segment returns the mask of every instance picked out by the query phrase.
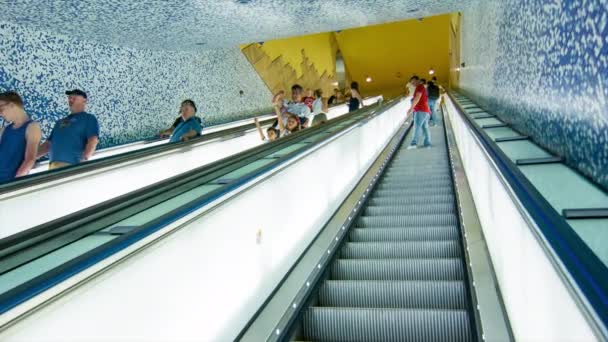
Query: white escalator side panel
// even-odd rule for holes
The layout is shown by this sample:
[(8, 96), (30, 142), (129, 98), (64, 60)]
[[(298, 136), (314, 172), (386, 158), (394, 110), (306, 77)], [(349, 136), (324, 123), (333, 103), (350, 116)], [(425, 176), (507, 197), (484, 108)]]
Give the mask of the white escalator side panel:
[(74, 341), (93, 340), (153, 340), (232, 341), (278, 284), (290, 268), (350, 192), (405, 120), (409, 102), (403, 101), (384, 113), (315, 150), (234, 197), (225, 204), (192, 221), (179, 230), (147, 248), (19, 322), (0, 335), (0, 340)]
[(511, 191), (503, 182), (493, 163), (456, 109), (453, 103), (446, 97), (446, 106), (474, 200), (504, 303), (515, 339), (521, 341), (592, 341), (596, 340), (593, 330), (570, 290), (546, 251), (541, 244), (542, 240), (521, 211), (511, 195)]

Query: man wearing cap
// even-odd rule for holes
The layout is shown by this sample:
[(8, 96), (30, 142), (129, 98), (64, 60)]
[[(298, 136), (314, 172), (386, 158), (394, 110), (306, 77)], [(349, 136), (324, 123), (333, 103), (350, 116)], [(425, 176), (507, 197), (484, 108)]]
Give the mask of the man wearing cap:
[(38, 155), (42, 156), (50, 152), (49, 160), (50, 159), (49, 169), (53, 169), (78, 164), (79, 162), (88, 160), (94, 153), (98, 143), (99, 127), (97, 119), (92, 115), (85, 112), (87, 101), (87, 95), (83, 90), (75, 89), (65, 93), (68, 97), (68, 102), (70, 114), (66, 117), (57, 121), (47, 141), (40, 146)]

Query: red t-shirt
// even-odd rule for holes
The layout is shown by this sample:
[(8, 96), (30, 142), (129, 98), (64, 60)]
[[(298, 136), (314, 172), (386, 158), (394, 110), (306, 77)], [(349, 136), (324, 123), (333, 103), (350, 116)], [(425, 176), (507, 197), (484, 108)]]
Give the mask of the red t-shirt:
[(423, 112), (430, 113), (430, 109), (428, 105), (428, 98), (426, 89), (423, 84), (419, 84), (416, 88), (413, 95), (414, 99), (418, 94), (422, 94), (421, 95), (420, 99), (417, 104), (414, 108), (414, 112)]

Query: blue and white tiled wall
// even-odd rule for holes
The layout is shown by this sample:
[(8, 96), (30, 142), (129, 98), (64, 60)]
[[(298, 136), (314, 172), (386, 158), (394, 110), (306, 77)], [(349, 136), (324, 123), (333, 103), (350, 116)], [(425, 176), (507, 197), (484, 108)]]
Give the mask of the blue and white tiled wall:
[(189, 97), (196, 102), (207, 125), (218, 124), (239, 119), (269, 110), (270, 92), (258, 75), (237, 47), (200, 52), (186, 52), (139, 50), (95, 43), (47, 33), (7, 23), (0, 23), (0, 90), (15, 90), (24, 96), (27, 111), (40, 121), (45, 137), (49, 134), (55, 120), (67, 114), (67, 103), (64, 93), (66, 89), (81, 88), (89, 94), (89, 111), (97, 116), (101, 126), (100, 145), (105, 147), (126, 143), (153, 136), (161, 129), (170, 125), (177, 115), (180, 102)]
[(461, 60), (467, 64), (461, 71), (460, 88), (468, 95), (491, 109), (504, 119), (548, 149), (566, 158), (567, 162), (608, 189), (608, 2), (600, 0), (557, 1), (493, 0), (480, 2), (477, 8), (464, 11), (463, 16)]

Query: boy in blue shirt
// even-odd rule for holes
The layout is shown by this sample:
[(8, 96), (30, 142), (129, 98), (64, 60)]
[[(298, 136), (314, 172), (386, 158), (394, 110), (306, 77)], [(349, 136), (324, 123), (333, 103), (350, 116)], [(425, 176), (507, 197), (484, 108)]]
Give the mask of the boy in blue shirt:
[(94, 153), (98, 143), (99, 127), (97, 120), (94, 116), (84, 111), (87, 104), (87, 95), (83, 90), (75, 89), (65, 93), (68, 97), (68, 102), (70, 113), (67, 117), (57, 121), (47, 141), (40, 146), (38, 155), (42, 156), (48, 153), (50, 161), (49, 170), (77, 164), (83, 161), (87, 161)]
[(176, 142), (183, 142), (195, 137), (200, 136), (203, 128), (199, 120), (195, 116), (197, 109), (194, 101), (188, 99), (183, 101), (181, 105), (180, 113), (183, 121), (178, 124), (173, 131), (170, 140), (171, 143)]

